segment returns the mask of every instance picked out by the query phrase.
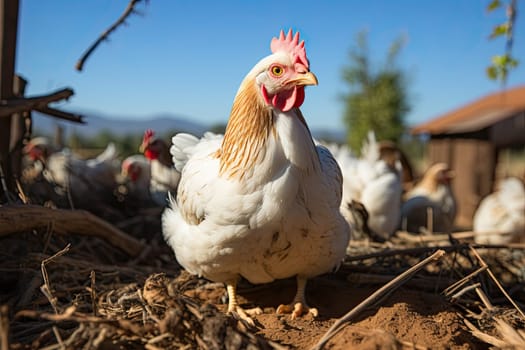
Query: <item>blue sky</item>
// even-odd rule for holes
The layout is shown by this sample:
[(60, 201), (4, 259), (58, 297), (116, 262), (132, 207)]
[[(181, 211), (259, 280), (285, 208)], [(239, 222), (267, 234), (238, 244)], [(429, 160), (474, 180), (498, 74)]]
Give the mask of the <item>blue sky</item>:
[[(367, 30), (372, 61), (382, 63), (392, 41), (404, 34), (408, 40), (399, 57), (398, 65), (408, 73), (410, 98), (412, 109), (406, 120), (412, 125), (425, 121), (499, 89), (498, 84), (486, 78), (485, 69), (492, 55), (501, 54), (504, 48), (504, 38), (491, 41), (487, 39), (494, 24), (504, 21), (504, 12), (487, 13), (485, 8), (489, 0), (443, 0), (439, 1), (407, 0), (330, 0), (322, 1), (298, 0), (276, 1), (150, 0), (148, 5), (141, 4), (137, 7), (144, 15), (131, 17), (126, 26), (120, 28), (93, 53), (80, 73), (74, 69), (75, 63), (84, 51), (122, 12), (129, 0), (21, 0), (20, 11), (16, 71), (30, 81), (26, 95), (44, 94), (58, 88), (71, 87), (76, 93), (69, 101), (57, 105), (66, 110), (92, 110), (122, 118), (142, 118), (158, 113), (174, 113), (205, 124), (226, 123), (234, 96), (243, 77), (259, 59), (269, 54), (270, 39), (282, 29), (299, 30), (305, 43), (312, 70), (319, 78), (319, 86), (309, 88), (302, 110), (311, 128), (342, 129), (343, 104), (339, 97), (349, 89), (341, 77), (342, 68), (348, 63), (348, 54), (359, 31)], [(518, 15), (515, 37), (514, 54), (523, 64), (511, 74), (508, 87), (524, 84), (525, 58), (525, 21)]]

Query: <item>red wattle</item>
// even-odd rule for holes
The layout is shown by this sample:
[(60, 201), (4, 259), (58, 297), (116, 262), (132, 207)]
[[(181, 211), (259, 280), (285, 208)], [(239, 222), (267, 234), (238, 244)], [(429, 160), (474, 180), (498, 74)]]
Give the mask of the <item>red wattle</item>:
[(297, 108), (299, 108), (303, 103), (305, 99), (305, 90), (304, 86), (300, 86), (296, 87), (297, 91), (297, 95), (295, 101), (294, 107)]
[(289, 90), (283, 91), (277, 94), (270, 98), (266, 89), (264, 85), (261, 85), (261, 92), (264, 100), (266, 104), (271, 105), (280, 110), (286, 112), (293, 108), (297, 108), (301, 106), (304, 102), (305, 96), (304, 86), (295, 86)]
[(144, 156), (148, 159), (150, 160), (157, 159), (158, 157), (158, 153), (153, 151), (149, 149), (146, 149), (144, 152)]

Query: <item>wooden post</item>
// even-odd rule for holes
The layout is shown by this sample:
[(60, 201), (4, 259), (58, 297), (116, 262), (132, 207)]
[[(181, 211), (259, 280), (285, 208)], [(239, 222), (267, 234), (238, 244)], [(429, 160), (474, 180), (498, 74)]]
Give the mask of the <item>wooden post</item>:
[[(14, 97), (13, 89), (14, 83), (17, 32), (18, 22), (19, 0), (0, 0), (0, 100), (8, 100)], [(11, 169), (11, 165), (9, 153), (11, 126), (11, 117), (4, 117), (0, 119), (0, 166), (2, 167), (7, 185), (7, 189), (10, 191), (14, 190), (14, 182)], [(0, 194), (4, 192), (4, 188), (0, 188)]]
[[(22, 151), (24, 138), (27, 136), (26, 118), (30, 118), (31, 110), (26, 112), (21, 112), (14, 114), (11, 118), (10, 152), (10, 159), (12, 175), (15, 179), (20, 179), (22, 168)], [(14, 96), (22, 98), (24, 95), (27, 81), (18, 75), (15, 75), (14, 88)]]
[(64, 131), (62, 126), (58, 124), (55, 126), (54, 135), (53, 134), (54, 138), (53, 146), (54, 146), (56, 150), (62, 150), (64, 147)]

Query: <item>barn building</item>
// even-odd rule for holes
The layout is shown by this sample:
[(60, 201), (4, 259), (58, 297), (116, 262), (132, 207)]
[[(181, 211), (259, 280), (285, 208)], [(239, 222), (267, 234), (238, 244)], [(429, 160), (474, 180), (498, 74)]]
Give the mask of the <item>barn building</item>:
[(447, 162), (456, 173), (453, 183), (453, 188), (458, 204), (458, 214), (456, 218), (456, 226), (467, 228), (471, 226), (473, 215), (481, 199), (492, 191), (496, 177), (496, 167), (502, 150), (513, 148), (525, 153), (525, 86), (519, 86), (488, 95), (429, 121), (412, 127), (411, 133), (418, 135), (428, 135), (429, 139), (427, 158), (430, 164), (437, 162)]

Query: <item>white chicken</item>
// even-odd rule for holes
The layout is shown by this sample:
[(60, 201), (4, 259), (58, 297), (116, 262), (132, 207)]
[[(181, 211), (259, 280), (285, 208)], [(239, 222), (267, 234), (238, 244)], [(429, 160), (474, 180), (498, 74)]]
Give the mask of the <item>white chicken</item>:
[(473, 224), (473, 230), (475, 233), (475, 242), (479, 244), (505, 244), (515, 242), (525, 242), (525, 187), (523, 183), (520, 179), (513, 177), (509, 177), (500, 182), (496, 191), (488, 195), (481, 201), (479, 206), (474, 215)]
[(175, 169), (172, 161), (172, 157), (169, 152), (169, 147), (164, 140), (157, 138), (152, 129), (147, 129), (144, 134), (140, 150), (150, 162), (151, 166), (150, 173), (150, 194), (153, 200), (159, 205), (163, 206), (167, 205), (167, 195), (169, 191), (176, 192), (180, 177), (180, 172)]
[[(451, 186), (451, 181), (454, 177), (454, 173), (446, 163), (441, 162), (431, 165), (424, 174), (422, 179), (410, 191), (406, 193), (401, 209), (401, 229), (406, 230), (412, 233), (420, 233), (422, 227), (433, 232), (442, 232), (449, 233), (453, 228), (457, 207), (456, 201)], [(432, 212), (432, 218), (428, 217), (428, 212)]]
[(105, 196), (112, 193), (116, 186), (116, 176), (119, 167), (118, 154), (114, 143), (109, 143), (104, 151), (96, 157), (92, 159), (81, 159), (72, 154), (70, 150), (66, 149), (59, 152), (54, 152), (46, 138), (38, 137), (29, 141), (24, 148), (24, 152), (29, 158), (35, 162), (34, 167), (41, 170), (44, 177), (47, 181), (57, 186), (61, 190), (70, 193), (74, 202), (79, 203), (87, 203), (94, 195)]
[(176, 167), (183, 168), (176, 200), (172, 199), (163, 216), (163, 233), (180, 264), (189, 272), (226, 285), (229, 298), (228, 312), (235, 313), (248, 322), (254, 322), (237, 302), (236, 285), (240, 276), (255, 284), (265, 283), (294, 276), (297, 280), (297, 292), (292, 304), (277, 307), (277, 313), (291, 313), (294, 318), (309, 312), (315, 316), (318, 310), (306, 306), (305, 287), (308, 279), (330, 271), (338, 266), (344, 257), (349, 238), (349, 227), (339, 211), (342, 188), (342, 176), (336, 161), (325, 147), (315, 145), (300, 109), (305, 97), (305, 85), (317, 85), (317, 78), (310, 72), (303, 41), (299, 42), (299, 33), (293, 35), (291, 29), (286, 36), (283, 32), (271, 42), (272, 54), (264, 58), (255, 65), (242, 82), (234, 100), (225, 135), (198, 138), (179, 134), (173, 137), (172, 153), (176, 160)]
[(346, 145), (330, 147), (342, 170), (343, 178), (343, 199), (341, 203), (341, 212), (350, 224), (354, 225), (355, 216), (353, 211), (352, 202), (356, 201), (364, 205), (368, 214), (368, 226), (372, 235), (383, 240), (387, 239), (393, 234), (399, 223), (402, 188), (401, 172), (403, 168), (398, 160), (393, 160), (391, 156), (386, 160), (381, 157), (380, 150), (373, 132), (369, 132), (367, 141), (363, 144), (360, 158), (353, 155)]

